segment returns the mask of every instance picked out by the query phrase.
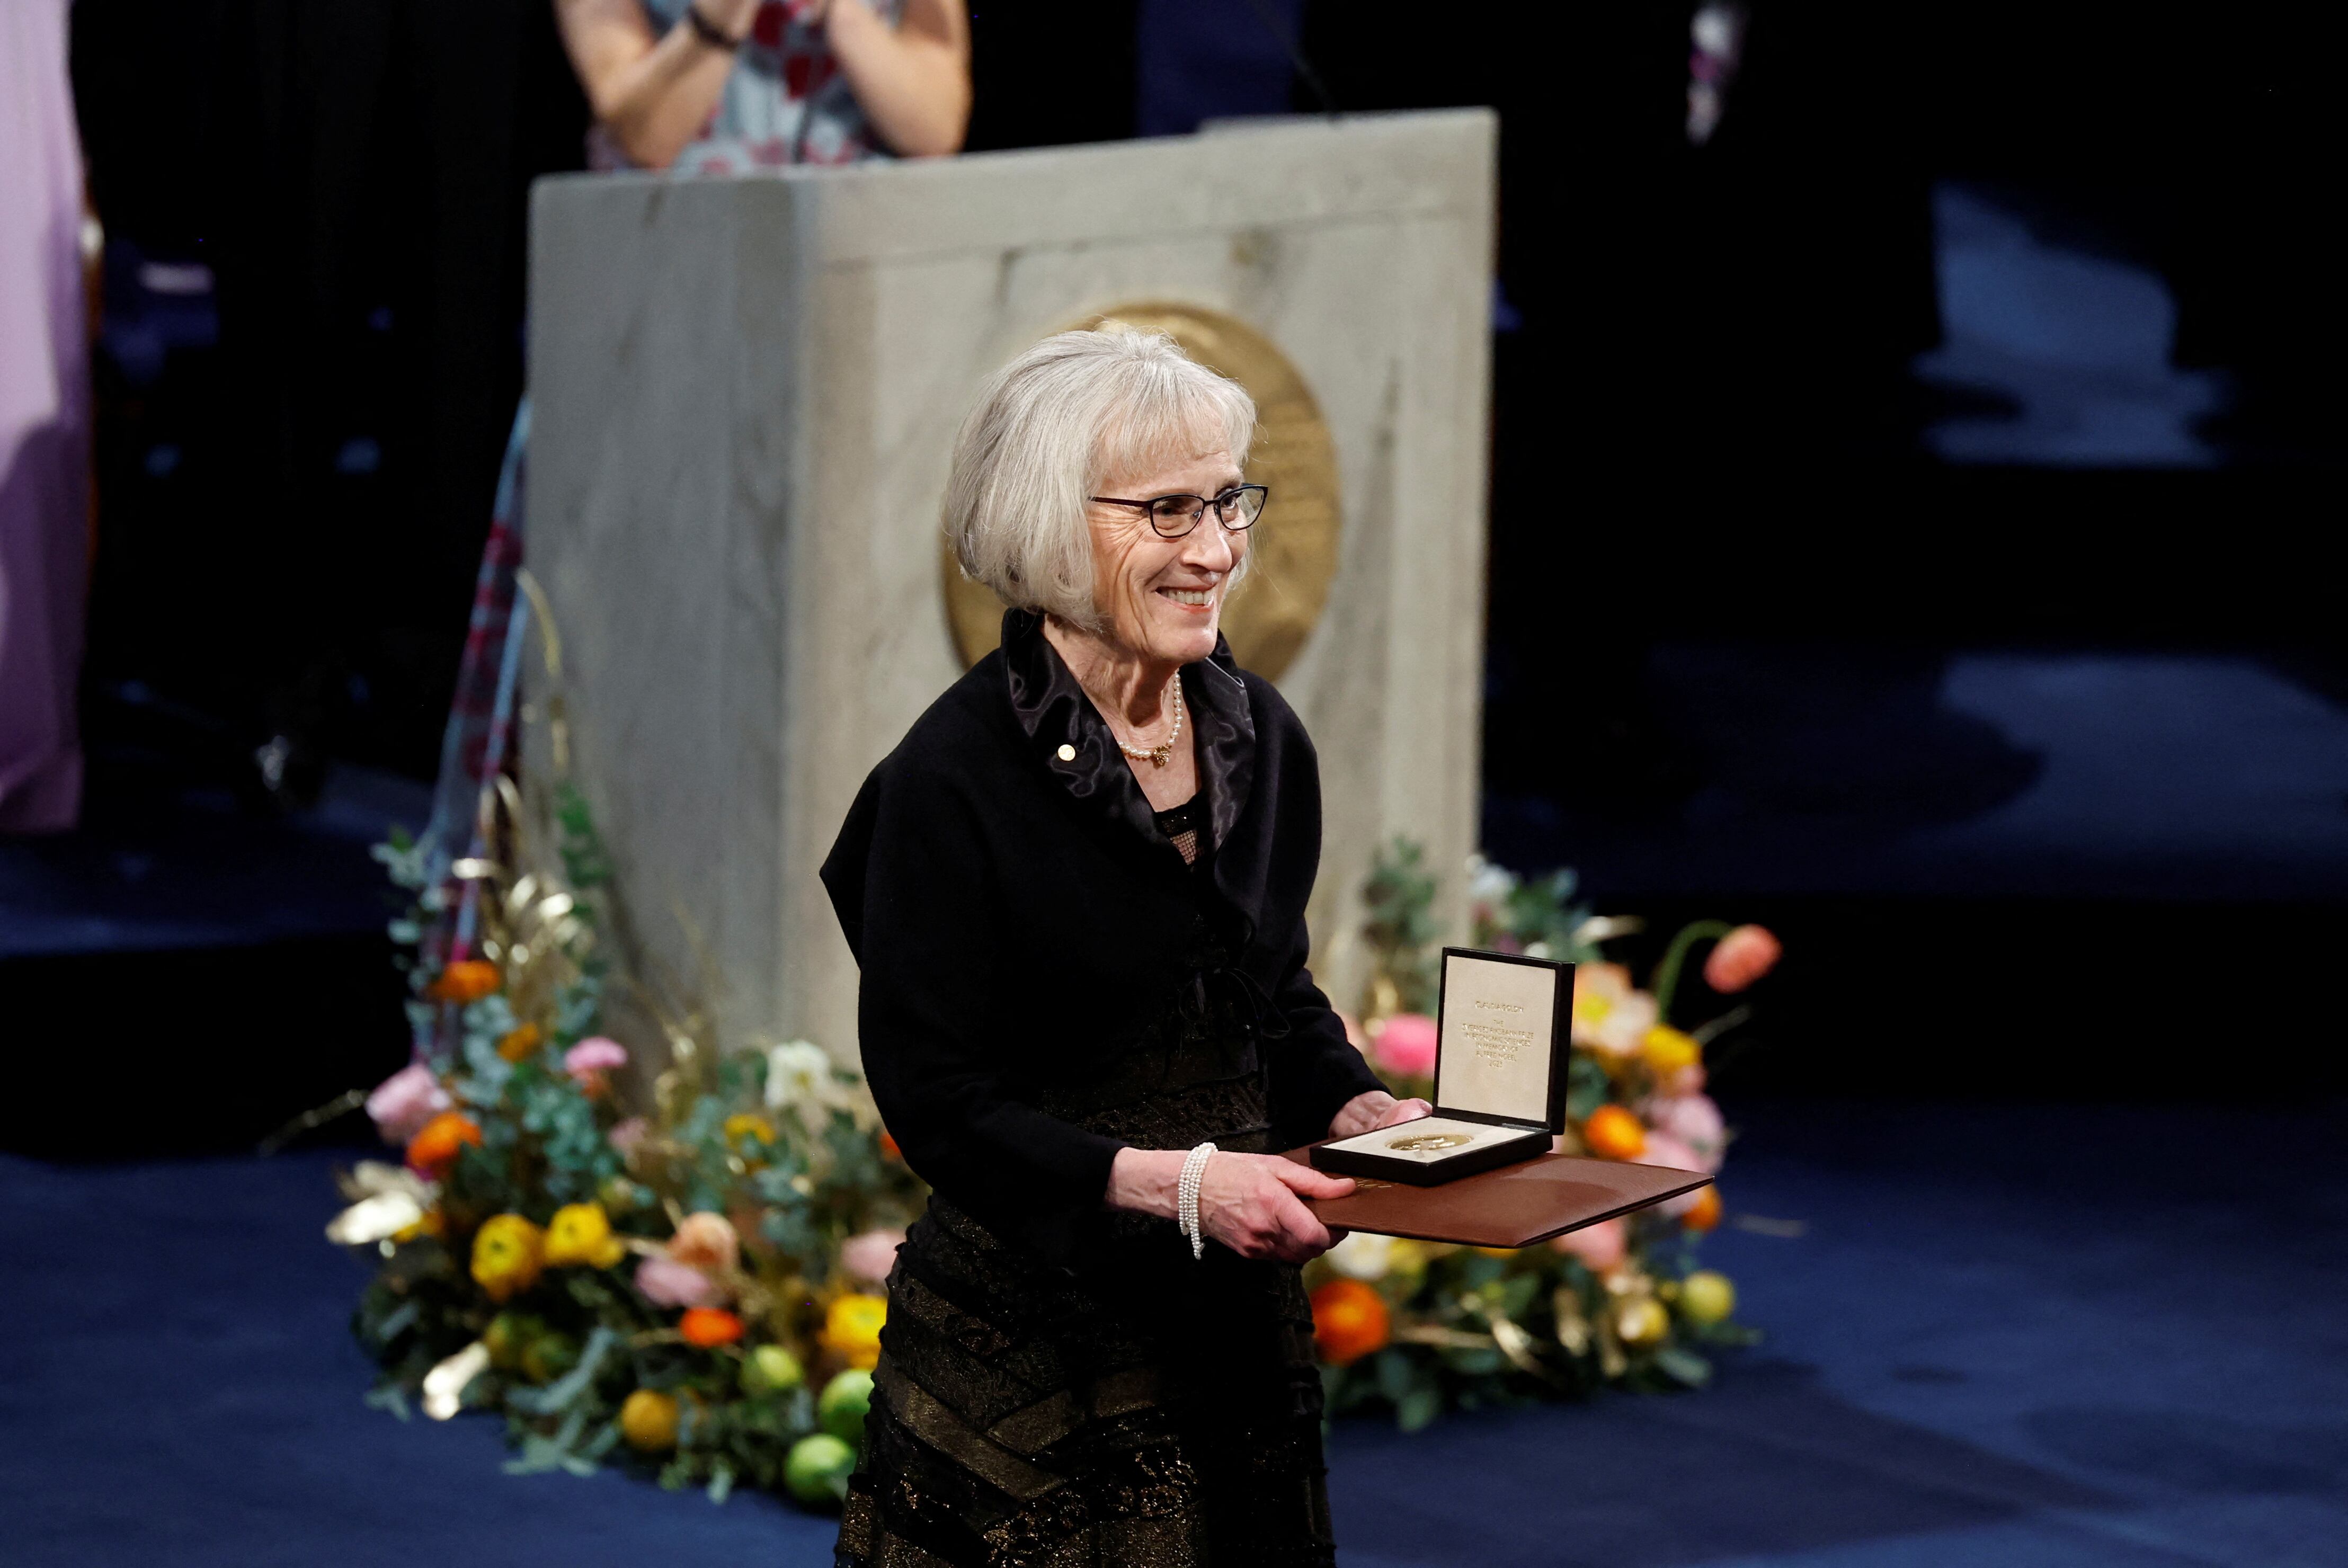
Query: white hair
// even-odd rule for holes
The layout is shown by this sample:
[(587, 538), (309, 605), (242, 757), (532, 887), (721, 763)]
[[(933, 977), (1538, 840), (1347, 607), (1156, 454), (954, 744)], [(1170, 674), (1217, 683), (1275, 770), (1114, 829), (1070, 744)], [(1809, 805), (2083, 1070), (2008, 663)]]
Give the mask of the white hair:
[[(1220, 446), (1243, 464), (1256, 428), (1256, 405), (1243, 387), (1191, 360), (1169, 336), (1109, 323), (1099, 330), (1066, 332), (1045, 338), (1004, 366), (988, 381), (959, 433), (941, 512), (963, 573), (1015, 607), (1048, 613), (1090, 630), (1104, 619), (1096, 603), (1088, 500), (1105, 479)], [(1232, 587), (1245, 573), (1244, 553), (1230, 574)]]

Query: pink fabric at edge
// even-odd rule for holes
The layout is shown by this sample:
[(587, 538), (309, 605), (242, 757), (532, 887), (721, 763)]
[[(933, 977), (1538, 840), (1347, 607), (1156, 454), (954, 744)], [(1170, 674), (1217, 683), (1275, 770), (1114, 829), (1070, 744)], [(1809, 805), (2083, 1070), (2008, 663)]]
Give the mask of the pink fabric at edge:
[(82, 768), (75, 707), (86, 591), (90, 394), (79, 257), (82, 170), (67, 74), (66, 0), (6, 0), (0, 4), (0, 832), (71, 829), (78, 816)]

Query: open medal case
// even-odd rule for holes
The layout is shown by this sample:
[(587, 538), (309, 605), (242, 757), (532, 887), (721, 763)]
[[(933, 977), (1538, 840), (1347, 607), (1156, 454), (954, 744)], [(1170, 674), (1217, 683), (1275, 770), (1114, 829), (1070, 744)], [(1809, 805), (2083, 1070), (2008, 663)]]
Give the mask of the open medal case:
[(1433, 1113), (1430, 1117), (1312, 1147), (1311, 1164), (1331, 1173), (1431, 1187), (1548, 1153), (1563, 1125), (1573, 967), (1570, 964), (1448, 946), (1442, 951)]

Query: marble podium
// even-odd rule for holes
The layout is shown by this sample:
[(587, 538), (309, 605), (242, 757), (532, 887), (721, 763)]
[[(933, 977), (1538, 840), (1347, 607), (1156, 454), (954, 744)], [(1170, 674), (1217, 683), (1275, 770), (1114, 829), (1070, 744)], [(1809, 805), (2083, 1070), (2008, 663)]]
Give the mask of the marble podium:
[[(1272, 675), (1315, 736), (1326, 791), (1323, 863), (1312, 916), (1317, 973), (1339, 1006), (1355, 1006), (1367, 975), (1358, 895), (1375, 847), (1403, 834), (1425, 842), (1433, 866), (1457, 868), (1475, 843), (1482, 644), (1494, 119), (1470, 110), (1230, 126), (1187, 138), (701, 181), (591, 175), (541, 181), (532, 201), (529, 554), (561, 632), (574, 769), (598, 814), (643, 947), (663, 970), (707, 993), (726, 1042), (804, 1036), (853, 1059), (856, 972), (815, 873), (864, 774), (980, 648), (988, 609), (946, 582), (937, 511), (953, 434), (982, 377), (1036, 337), (1107, 315), (1188, 322), (1193, 342), (1251, 346), (1255, 372), (1219, 364), (1280, 407), (1256, 458), (1280, 469), (1259, 574), (1232, 609), (1239, 656)], [(1239, 631), (1251, 595), (1266, 595), (1263, 633)]]

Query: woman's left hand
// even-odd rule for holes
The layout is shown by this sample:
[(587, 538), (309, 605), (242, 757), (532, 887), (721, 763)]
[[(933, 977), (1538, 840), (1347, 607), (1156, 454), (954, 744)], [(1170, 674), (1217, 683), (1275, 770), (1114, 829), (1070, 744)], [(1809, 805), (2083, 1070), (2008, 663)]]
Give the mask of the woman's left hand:
[(1372, 1090), (1357, 1096), (1342, 1108), (1330, 1124), (1329, 1136), (1333, 1138), (1351, 1137), (1428, 1116), (1433, 1109), (1426, 1100), (1416, 1098), (1399, 1100), (1384, 1090)]

